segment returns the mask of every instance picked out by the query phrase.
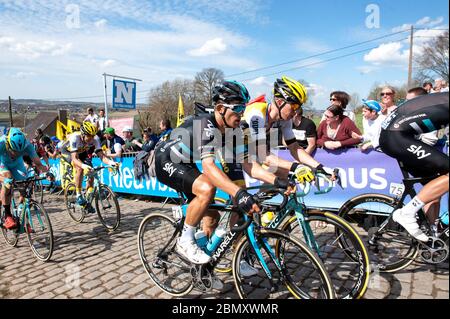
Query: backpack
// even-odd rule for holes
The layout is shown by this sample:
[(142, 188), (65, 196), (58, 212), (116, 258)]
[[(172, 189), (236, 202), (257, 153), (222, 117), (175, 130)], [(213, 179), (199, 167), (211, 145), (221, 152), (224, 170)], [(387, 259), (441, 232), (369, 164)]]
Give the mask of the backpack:
[(149, 155), (147, 159), (148, 171), (148, 175), (151, 177), (156, 177), (155, 164), (155, 151), (154, 149), (149, 152)]
[(149, 168), (147, 162), (150, 155), (150, 152), (142, 151), (140, 151), (136, 156), (134, 160), (133, 161), (133, 170), (135, 178), (135, 179), (140, 180), (147, 174), (148, 174)]

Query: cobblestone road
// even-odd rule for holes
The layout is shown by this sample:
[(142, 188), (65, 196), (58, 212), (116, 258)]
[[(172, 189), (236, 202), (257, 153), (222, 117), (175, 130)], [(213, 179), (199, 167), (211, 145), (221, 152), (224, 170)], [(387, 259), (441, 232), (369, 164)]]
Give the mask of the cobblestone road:
[[(95, 215), (89, 215), (81, 225), (71, 220), (64, 208), (62, 198), (54, 195), (47, 195), (44, 204), (48, 211), (52, 222), (55, 240), (55, 248), (51, 261), (46, 263), (38, 262), (32, 254), (25, 236), (21, 237), (17, 248), (10, 248), (0, 237), (0, 298), (159, 298), (163, 299), (172, 298), (153, 285), (140, 262), (137, 247), (137, 232), (140, 223), (151, 207), (160, 206), (161, 204), (120, 198), (122, 220), (120, 228), (114, 233), (107, 233)], [(414, 262), (406, 270), (393, 274), (384, 274), (372, 278), (371, 284), (365, 297), (377, 299), (432, 298), (449, 299), (449, 272), (448, 265), (432, 266)], [(232, 276), (221, 275), (226, 284), (222, 293), (198, 294), (191, 292), (189, 298), (239, 298), (233, 287)]]

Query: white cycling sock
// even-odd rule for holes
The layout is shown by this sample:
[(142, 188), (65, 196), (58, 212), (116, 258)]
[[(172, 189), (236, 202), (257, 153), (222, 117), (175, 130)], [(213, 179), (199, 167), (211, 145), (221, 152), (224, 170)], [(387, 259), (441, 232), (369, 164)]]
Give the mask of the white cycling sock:
[(195, 226), (191, 226), (185, 223), (183, 229), (180, 239), (180, 243), (181, 242), (195, 241), (195, 236), (194, 238), (196, 228)]
[(425, 203), (422, 202), (418, 197), (419, 196), (415, 196), (411, 201), (402, 208), (401, 209), (403, 215), (406, 216), (411, 217), (415, 217), (416, 213), (423, 207), (424, 207)]

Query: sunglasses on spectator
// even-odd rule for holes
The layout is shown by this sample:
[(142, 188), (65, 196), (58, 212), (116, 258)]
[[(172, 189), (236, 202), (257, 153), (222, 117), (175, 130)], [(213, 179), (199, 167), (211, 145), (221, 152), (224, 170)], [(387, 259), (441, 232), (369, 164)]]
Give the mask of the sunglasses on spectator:
[(380, 96), (390, 96), (394, 94), (395, 93), (389, 92), (382, 92), (381, 94), (380, 92)]
[(244, 104), (221, 104), (225, 107), (230, 109), (231, 111), (240, 114), (238, 113), (243, 113), (245, 111), (246, 105)]
[(334, 102), (335, 101), (340, 101), (336, 98), (329, 98), (331, 99), (329, 100)]

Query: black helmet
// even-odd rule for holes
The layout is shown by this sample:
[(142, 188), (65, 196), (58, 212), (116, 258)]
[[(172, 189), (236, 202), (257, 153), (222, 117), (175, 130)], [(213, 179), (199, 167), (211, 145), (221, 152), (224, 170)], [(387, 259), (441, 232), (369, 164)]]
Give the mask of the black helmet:
[(216, 103), (220, 100), (226, 102), (224, 103), (236, 102), (240, 103), (245, 104), (249, 102), (250, 98), (248, 91), (243, 84), (236, 81), (225, 81), (219, 85), (215, 86), (213, 90), (213, 102)]

